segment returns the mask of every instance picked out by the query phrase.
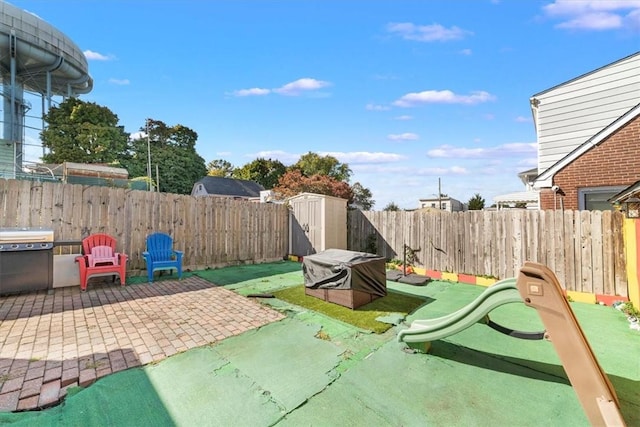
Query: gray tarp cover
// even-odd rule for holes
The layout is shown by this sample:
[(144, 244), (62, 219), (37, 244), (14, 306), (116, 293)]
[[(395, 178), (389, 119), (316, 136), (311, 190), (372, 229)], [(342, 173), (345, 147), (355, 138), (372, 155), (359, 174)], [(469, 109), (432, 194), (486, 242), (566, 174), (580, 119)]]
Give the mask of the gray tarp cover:
[(374, 254), (336, 249), (329, 249), (322, 252), (304, 257), (302, 267), (306, 287), (316, 289), (353, 289), (381, 296), (386, 296), (386, 258)]

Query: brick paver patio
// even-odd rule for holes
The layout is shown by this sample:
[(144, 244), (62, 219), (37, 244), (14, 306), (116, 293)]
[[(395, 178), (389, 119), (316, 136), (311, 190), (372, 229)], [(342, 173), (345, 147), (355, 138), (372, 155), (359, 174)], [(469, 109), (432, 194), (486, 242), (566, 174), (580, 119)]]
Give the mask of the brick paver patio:
[(165, 281), (121, 287), (113, 284), (90, 284), (88, 290), (84, 293), (77, 287), (0, 297), (0, 411), (9, 411), (39, 409), (58, 404), (64, 397), (69, 387), (90, 385), (98, 379), (111, 373), (161, 360), (179, 352), (221, 340), (281, 319), (283, 315), (250, 299), (213, 284), (195, 275), (180, 281)]

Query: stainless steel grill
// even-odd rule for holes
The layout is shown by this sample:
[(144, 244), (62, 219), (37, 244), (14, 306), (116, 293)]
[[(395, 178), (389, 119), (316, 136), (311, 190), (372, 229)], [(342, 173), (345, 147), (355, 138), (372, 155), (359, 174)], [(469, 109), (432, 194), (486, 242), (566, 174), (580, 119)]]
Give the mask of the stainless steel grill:
[(53, 279), (53, 253), (54, 235), (53, 230), (40, 228), (0, 228), (0, 294), (16, 293), (26, 291), (45, 290), (52, 289)]

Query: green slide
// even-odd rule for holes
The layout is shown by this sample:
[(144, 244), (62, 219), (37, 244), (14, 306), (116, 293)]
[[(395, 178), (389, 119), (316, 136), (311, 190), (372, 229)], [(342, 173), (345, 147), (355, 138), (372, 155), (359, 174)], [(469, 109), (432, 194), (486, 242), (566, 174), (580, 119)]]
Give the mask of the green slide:
[(463, 330), (486, 318), (489, 312), (502, 305), (515, 302), (524, 302), (516, 286), (516, 278), (509, 278), (500, 281), (489, 287), (471, 303), (452, 313), (438, 318), (421, 320), (414, 320), (408, 329), (402, 330), (398, 333), (398, 340), (407, 343), (426, 343), (447, 337)]

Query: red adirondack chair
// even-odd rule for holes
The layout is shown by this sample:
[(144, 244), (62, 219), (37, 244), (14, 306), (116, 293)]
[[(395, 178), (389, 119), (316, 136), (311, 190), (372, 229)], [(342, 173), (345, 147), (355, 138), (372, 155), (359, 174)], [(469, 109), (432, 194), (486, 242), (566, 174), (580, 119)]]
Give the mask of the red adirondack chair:
[(83, 255), (76, 257), (75, 261), (78, 263), (80, 271), (80, 285), (82, 291), (86, 291), (88, 279), (92, 277), (113, 275), (115, 281), (116, 274), (120, 277), (121, 286), (125, 286), (126, 274), (126, 262), (129, 257), (125, 254), (116, 252), (116, 240), (108, 234), (98, 233), (87, 237), (82, 241)]

